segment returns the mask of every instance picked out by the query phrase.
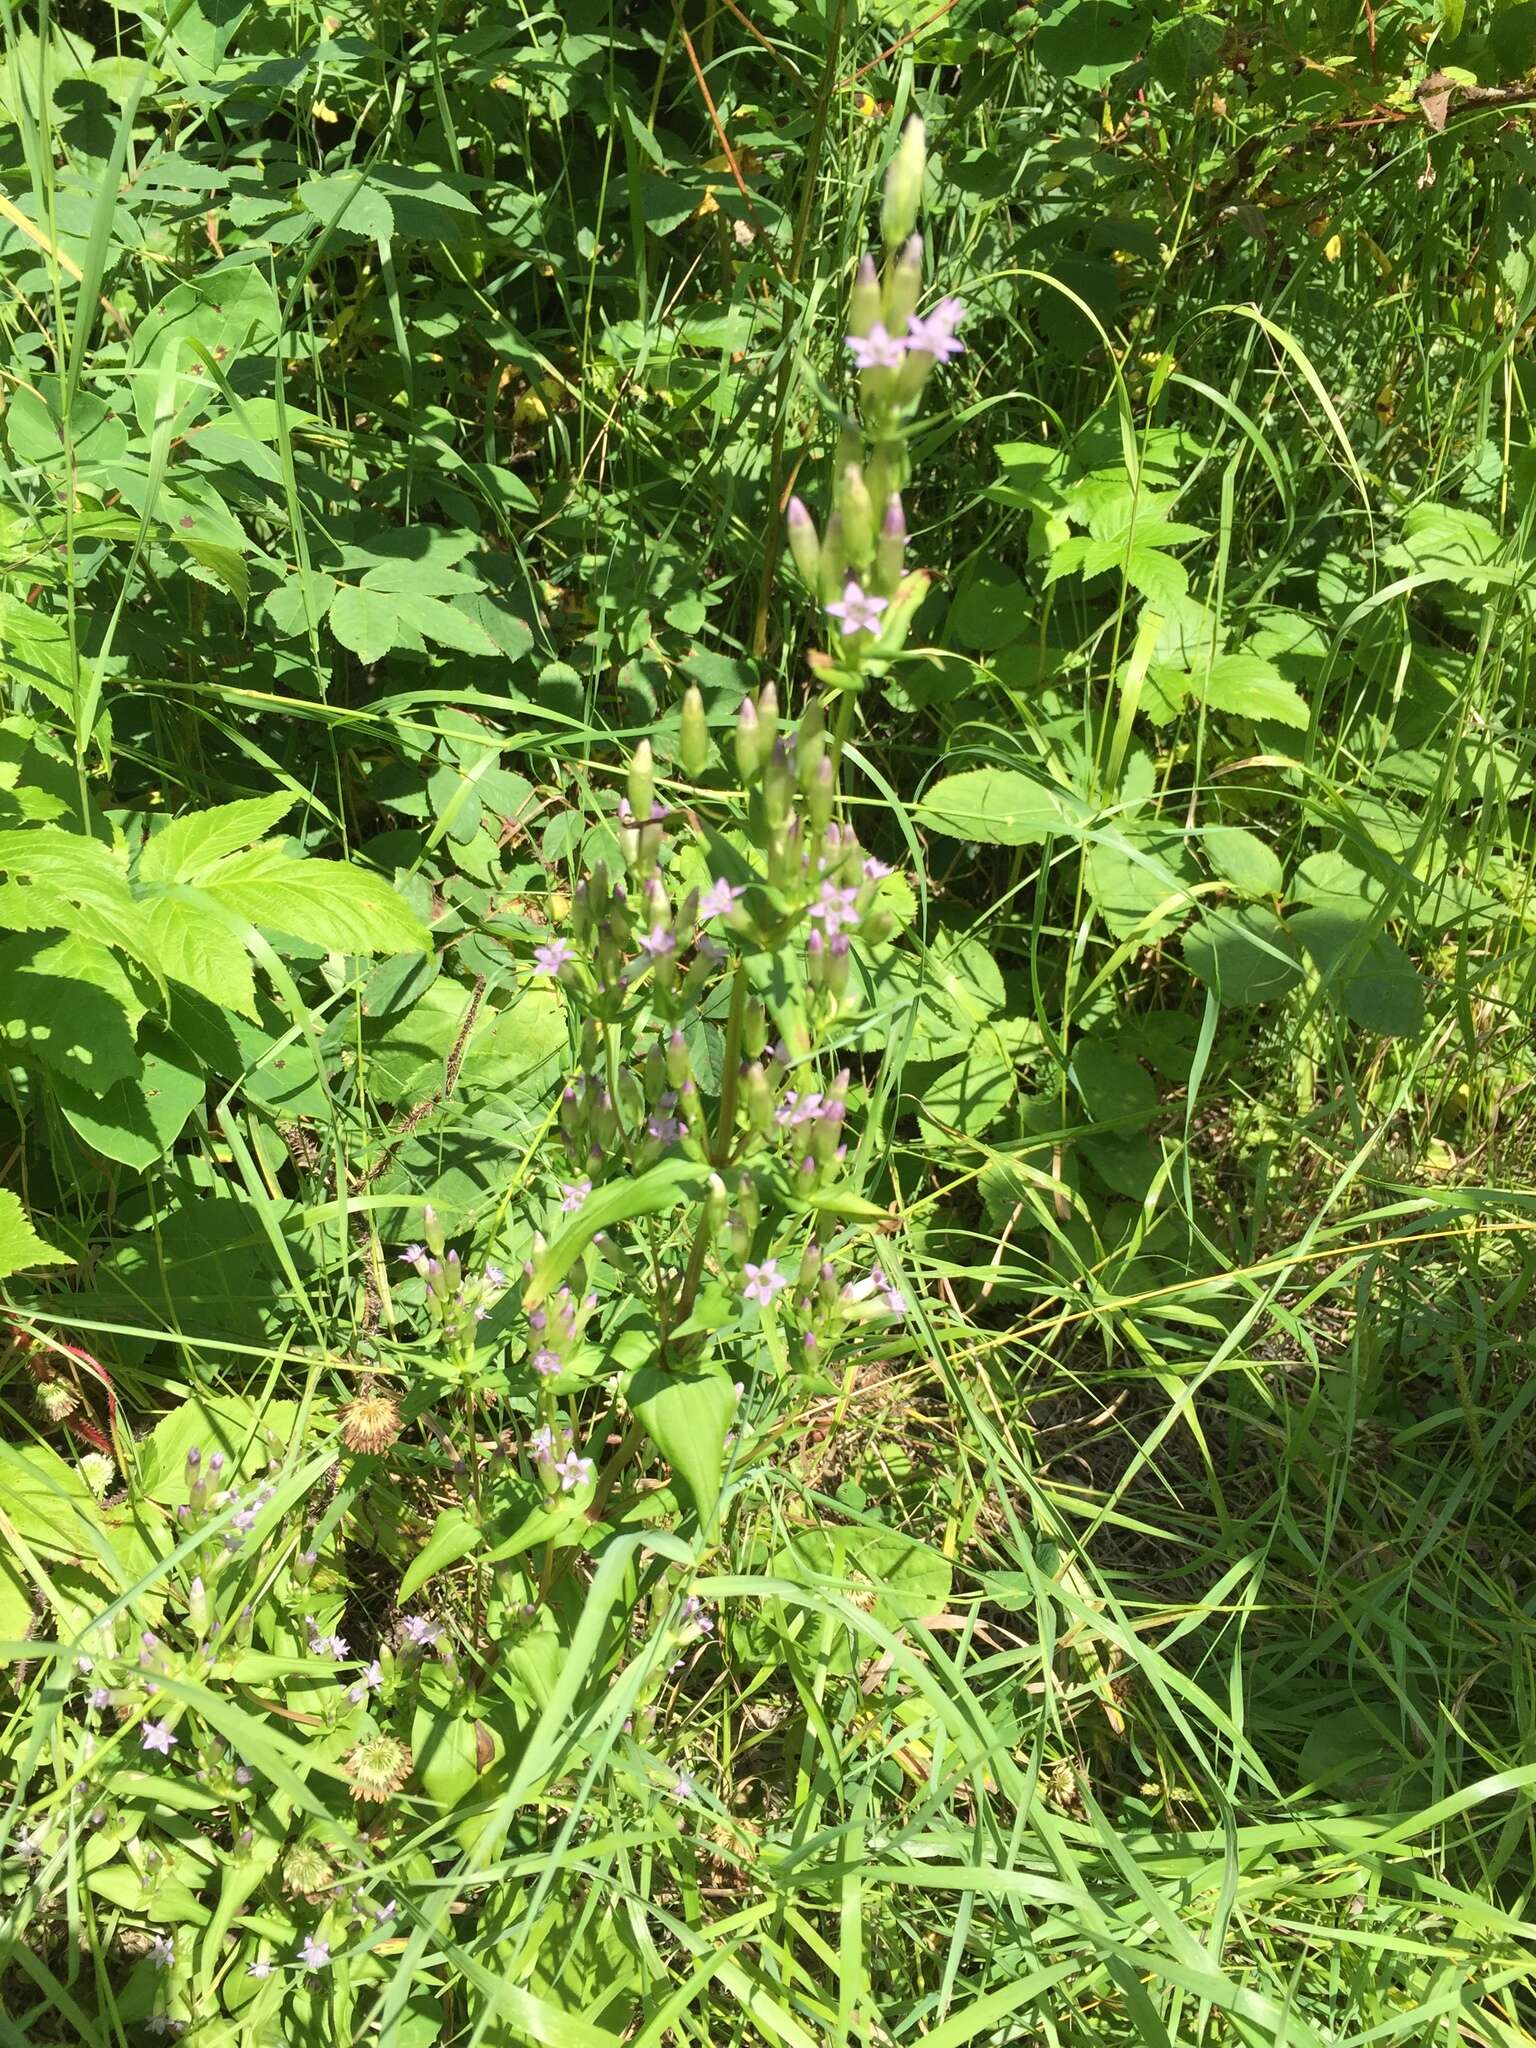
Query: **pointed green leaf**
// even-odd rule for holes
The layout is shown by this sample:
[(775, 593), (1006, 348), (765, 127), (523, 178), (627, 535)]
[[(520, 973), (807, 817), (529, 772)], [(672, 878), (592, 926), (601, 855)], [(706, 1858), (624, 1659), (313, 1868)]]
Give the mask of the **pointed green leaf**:
[(1046, 783), (1015, 769), (981, 768), (945, 777), (930, 787), (916, 808), (915, 820), (919, 827), (953, 837), (985, 844), (1018, 845), (1036, 843), (1051, 835), (1079, 833), (1092, 815), (1091, 808), (1071, 792)]
[(1266, 907), (1252, 905), (1214, 910), (1183, 937), (1184, 960), (1197, 977), (1213, 989), (1221, 1003), (1244, 1006), (1263, 1003), (1280, 998), (1301, 981), (1301, 971), (1291, 939), (1279, 918)]
[(701, 1522), (708, 1522), (718, 1499), (723, 1476), (725, 1439), (736, 1411), (737, 1399), (732, 1382), (723, 1373), (709, 1372), (680, 1375), (657, 1367), (641, 1369), (630, 1377), (626, 1396), (630, 1406), (689, 1494)]
[(0, 1278), (5, 1278), (16, 1272), (40, 1265), (73, 1263), (69, 1255), (54, 1248), (37, 1235), (18, 1197), (8, 1189), (0, 1189)]

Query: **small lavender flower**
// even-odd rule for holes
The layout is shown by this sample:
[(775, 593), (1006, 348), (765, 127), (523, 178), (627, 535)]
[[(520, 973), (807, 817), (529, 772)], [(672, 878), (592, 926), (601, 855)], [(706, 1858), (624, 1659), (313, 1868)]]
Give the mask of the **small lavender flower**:
[(910, 323), (906, 343), (909, 349), (928, 353), (940, 364), (965, 351), (954, 331), (966, 316), (966, 309), (962, 301), (954, 297), (946, 297), (927, 315), (915, 319)]
[(825, 607), (828, 615), (839, 621), (844, 636), (878, 631), (880, 615), (888, 608), (889, 599), (864, 591), (855, 578), (849, 577), (845, 583), (841, 599), (828, 603)]
[(427, 1616), (410, 1616), (405, 1619), (403, 1626), (406, 1637), (414, 1645), (424, 1648), (432, 1647), (441, 1639), (441, 1626)]
[(553, 1433), (549, 1425), (543, 1425), (531, 1434), (528, 1441), (529, 1452), (536, 1462), (552, 1462), (554, 1455)]
[(246, 1975), (258, 1980), (264, 1980), (271, 1975), (273, 1964), (269, 1959), (259, 1959), (248, 1966)]
[(830, 937), (839, 932), (846, 926), (856, 926), (859, 920), (856, 908), (857, 888), (843, 887), (828, 879), (823, 882), (818, 900), (809, 908), (809, 917), (823, 924), (826, 935)]
[(862, 871), (865, 878), (871, 881), (878, 881), (889, 876), (895, 871), (890, 865), (874, 856), (867, 856), (863, 862)]
[[(425, 1258), (426, 1254), (425, 1247), (418, 1243), (412, 1243), (403, 1250), (400, 1260), (401, 1263), (413, 1264)], [(268, 1963), (267, 1970), (271, 1967)]]
[(534, 964), (537, 972), (557, 978), (564, 968), (574, 963), (576, 955), (565, 939), (557, 939), (535, 947)]
[(486, 1285), (500, 1290), (507, 1285), (507, 1277), (504, 1270), (498, 1265), (493, 1263), (488, 1263), (484, 1269), (483, 1279)]
[(592, 1193), (592, 1181), (585, 1176), (572, 1183), (561, 1183), (561, 1211), (568, 1214), (575, 1213)]
[(744, 886), (731, 884), (723, 878), (714, 880), (701, 897), (698, 906), (698, 915), (701, 921), (729, 915), (735, 904), (745, 893)]
[(696, 1789), (692, 1780), (685, 1774), (679, 1773), (675, 1779), (671, 1791), (671, 1796), (674, 1801), (682, 1802), (693, 1799), (696, 1795)]
[(234, 1774), (234, 1780), (237, 1786), (244, 1787), (251, 1783), (254, 1775), (251, 1767), (246, 1764), (241, 1764), (236, 1767)]
[(141, 1729), (141, 1745), (145, 1752), (156, 1752), (168, 1756), (172, 1747), (176, 1745), (178, 1739), (166, 1722), (147, 1721)]
[(310, 1972), (315, 1972), (327, 1967), (330, 1961), (330, 1944), (312, 1934), (305, 1938), (298, 1951), (298, 1958)]
[(658, 924), (647, 933), (640, 936), (637, 942), (641, 950), (653, 960), (664, 958), (675, 952), (677, 948), (676, 935), (669, 929)]
[(90, 1706), (99, 1711), (103, 1711), (111, 1706), (111, 1693), (105, 1685), (98, 1685), (92, 1689), (90, 1696)]
[(776, 1296), (788, 1283), (786, 1277), (779, 1273), (776, 1261), (770, 1258), (761, 1264), (746, 1263), (744, 1270), (746, 1278), (743, 1293), (745, 1299), (765, 1307), (770, 1306)]
[(380, 1905), (374, 1908), (374, 1917), (376, 1924), (381, 1926), (386, 1924), (395, 1917), (398, 1909), (396, 1900), (392, 1898)]
[(553, 1465), (554, 1474), (560, 1479), (562, 1492), (568, 1492), (592, 1482), (595, 1468), (592, 1459), (577, 1456), (573, 1449), (568, 1450), (564, 1458)]
[(558, 1354), (546, 1346), (535, 1351), (532, 1358), (532, 1364), (535, 1371), (542, 1376), (551, 1377), (558, 1375), (562, 1369), (562, 1360)]
[(650, 1117), (647, 1124), (647, 1135), (663, 1144), (677, 1143), (687, 1132), (686, 1120), (658, 1112)]
[(173, 1967), (175, 1962), (175, 1946), (173, 1938), (158, 1936), (153, 1939), (151, 1958), (153, 1966), (158, 1970), (164, 1970)]
[(882, 369), (894, 369), (900, 366), (905, 356), (907, 344), (902, 337), (891, 336), (883, 322), (876, 321), (866, 337), (847, 336), (845, 344), (859, 370)]

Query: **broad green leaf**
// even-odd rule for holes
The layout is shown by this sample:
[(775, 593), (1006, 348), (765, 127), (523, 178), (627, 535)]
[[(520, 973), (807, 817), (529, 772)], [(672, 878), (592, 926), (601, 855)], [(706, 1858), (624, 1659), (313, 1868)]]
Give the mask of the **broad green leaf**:
[(110, 849), (94, 838), (45, 825), (0, 831), (0, 925), (17, 930), (41, 930), (57, 925), (81, 930), (81, 922), (70, 914), (72, 908), (87, 913), (98, 910), (107, 920), (133, 920), (136, 909), (124, 872)]
[(157, 1023), (147, 1023), (140, 1038), (141, 1068), (96, 1096), (73, 1083), (61, 1082), (57, 1091), (64, 1114), (78, 1135), (96, 1150), (121, 1163), (142, 1170), (152, 1166), (168, 1152), (204, 1093), (205, 1083), (199, 1062), (173, 1034)]
[(1284, 886), (1284, 870), (1278, 858), (1266, 842), (1245, 828), (1224, 825), (1208, 828), (1199, 840), (1214, 870), (1231, 883), (1241, 894), (1254, 897), (1278, 898)]
[(144, 905), (149, 961), (165, 976), (191, 988), (215, 1003), (249, 1017), (255, 1014), (255, 985), (249, 954), (227, 914), (192, 890), (154, 895)]
[(215, 903), (256, 926), (270, 928), (336, 952), (366, 954), (425, 950), (430, 942), (424, 925), (387, 880), (349, 864), (318, 859), (292, 859), (270, 841), (229, 859), (204, 877), (199, 890)]
[(405, 1603), (436, 1573), (472, 1554), (482, 1543), (483, 1533), (480, 1527), (459, 1509), (450, 1508), (439, 1513), (427, 1542), (402, 1575), (397, 1597), (401, 1604)]
[(1409, 956), (1386, 933), (1370, 932), (1368, 925), (1348, 911), (1315, 906), (1293, 913), (1289, 926), (1317, 966), (1330, 995), (1353, 1021), (1384, 1036), (1416, 1037), (1422, 1030), (1425, 1017), (1425, 996), (1422, 982)]
[(38, 1059), (63, 1079), (96, 1094), (136, 1073), (140, 1062), (133, 1031), (144, 1009), (114, 952), (93, 940), (70, 935), (55, 940), (23, 936), (0, 941), (0, 1046)]
[(1146, 1069), (1135, 1059), (1093, 1038), (1084, 1038), (1071, 1054), (1069, 1072), (1090, 1119), (1096, 1124), (1122, 1126), (1126, 1131), (1149, 1120), (1157, 1108), (1157, 1089)]
[(721, 1372), (675, 1374), (659, 1367), (642, 1369), (631, 1376), (625, 1393), (628, 1403), (689, 1494), (702, 1524), (710, 1521), (722, 1484), (725, 1439), (736, 1411), (737, 1399), (732, 1381)]
[(1138, 937), (1149, 943), (1173, 930), (1187, 915), (1195, 900), (1190, 892), (1197, 873), (1181, 836), (1149, 826), (1140, 831), (1130, 822), (1125, 828), (1097, 831), (1085, 851), (1084, 881), (1106, 926), (1117, 938)]
[(331, 629), (338, 641), (370, 665), (380, 661), (400, 639), (400, 617), (395, 596), (355, 585), (343, 585), (337, 590), (328, 615)]
[(389, 241), (394, 234), (394, 215), (389, 201), (365, 173), (350, 170), (310, 179), (299, 187), (296, 196), (305, 210), (313, 214), (329, 231), (354, 236), (369, 242)]
[(562, 1280), (574, 1262), (597, 1234), (643, 1214), (656, 1214), (682, 1201), (703, 1196), (711, 1169), (690, 1160), (666, 1160), (636, 1176), (621, 1178), (593, 1191), (573, 1217), (537, 1258), (533, 1275), (523, 1297), (525, 1310), (537, 1307)]
[(1220, 655), (1213, 661), (1206, 678), (1203, 693), (1206, 704), (1216, 711), (1256, 721), (1268, 720), (1303, 729), (1309, 724), (1309, 712), (1300, 694), (1266, 658), (1248, 650)]
[(0, 1189), (0, 1279), (39, 1265), (73, 1263), (70, 1255), (49, 1245), (35, 1232), (18, 1197), (8, 1189)]
[(1223, 1004), (1249, 1006), (1277, 999), (1297, 985), (1302, 975), (1293, 944), (1281, 920), (1264, 906), (1252, 905), (1239, 908), (1216, 908), (1185, 934), (1182, 944), (1185, 961), (1198, 978), (1211, 987)]
[(948, 631), (958, 647), (981, 653), (996, 650), (1019, 636), (1028, 622), (1025, 587), (1013, 571), (1000, 566), (980, 568), (963, 582), (950, 608)]
[(1331, 910), (1359, 922), (1367, 921), (1383, 893), (1381, 885), (1337, 850), (1309, 856), (1301, 862), (1291, 885), (1291, 894), (1300, 901)]
[(263, 838), (293, 807), (294, 797), (280, 792), (261, 798), (241, 800), (185, 815), (163, 826), (145, 845), (134, 870), (139, 881), (195, 882), (219, 862)]
[(430, 642), (479, 657), (496, 656), (500, 651), (496, 642), (478, 621), (438, 598), (407, 592), (393, 595), (391, 599), (400, 620)]
[(1016, 770), (981, 768), (945, 777), (930, 787), (915, 809), (915, 822), (924, 829), (983, 844), (1020, 845), (1035, 843), (1055, 834), (1078, 834), (1093, 815), (1090, 808), (1075, 794)]

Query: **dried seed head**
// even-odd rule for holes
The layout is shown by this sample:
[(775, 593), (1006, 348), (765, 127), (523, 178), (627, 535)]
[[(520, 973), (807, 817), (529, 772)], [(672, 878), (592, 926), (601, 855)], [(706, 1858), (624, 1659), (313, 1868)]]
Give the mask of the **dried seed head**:
[(383, 1802), (394, 1796), (403, 1787), (411, 1772), (413, 1762), (411, 1750), (396, 1738), (382, 1733), (376, 1733), (359, 1742), (344, 1758), (344, 1768), (351, 1781), (353, 1800)]
[(336, 1873), (331, 1863), (319, 1846), (312, 1842), (300, 1841), (290, 1847), (283, 1858), (282, 1881), (286, 1892), (314, 1901), (326, 1896), (336, 1881)]
[(398, 1405), (392, 1396), (369, 1388), (357, 1396), (342, 1409), (342, 1438), (348, 1449), (355, 1453), (376, 1454), (384, 1452), (396, 1442), (401, 1432), (402, 1420)]

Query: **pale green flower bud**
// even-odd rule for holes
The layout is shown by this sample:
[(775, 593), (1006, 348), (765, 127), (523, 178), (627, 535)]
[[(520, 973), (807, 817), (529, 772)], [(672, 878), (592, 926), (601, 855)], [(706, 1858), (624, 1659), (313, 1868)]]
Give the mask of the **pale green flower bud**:
[(707, 720), (701, 695), (697, 687), (690, 685), (684, 696), (679, 720), (679, 754), (685, 773), (693, 780), (703, 774), (709, 763), (711, 746)]
[(831, 818), (836, 792), (836, 783), (831, 761), (824, 752), (810, 781), (807, 793), (806, 806), (809, 823), (815, 831), (823, 831)]
[(738, 772), (744, 785), (755, 781), (771, 748), (771, 740), (764, 746), (761, 726), (756, 707), (750, 698), (744, 698), (740, 707), (735, 734), (735, 750)]
[(706, 1225), (713, 1232), (718, 1230), (726, 1219), (729, 1207), (729, 1194), (724, 1182), (718, 1174), (712, 1173), (708, 1178), (704, 1208)]
[(851, 292), (848, 331), (850, 335), (861, 339), (867, 336), (880, 316), (882, 295), (875, 264), (872, 257), (867, 254), (861, 259)]
[(736, 1194), (736, 1214), (741, 1218), (749, 1233), (755, 1231), (761, 1216), (761, 1201), (757, 1185), (750, 1175), (743, 1174), (738, 1182)]
[(689, 1053), (681, 1030), (674, 1029), (669, 1038), (665, 1055), (665, 1068), (668, 1085), (675, 1090), (681, 1090), (690, 1078), (691, 1072)]
[(776, 687), (773, 680), (766, 681), (758, 693), (757, 706), (762, 749), (762, 759), (765, 765), (770, 756), (778, 735), (779, 719), (779, 707)]
[(908, 239), (900, 254), (890, 266), (886, 294), (886, 325), (891, 334), (904, 334), (917, 306), (922, 286), (923, 244), (921, 235), (913, 234)]
[(745, 1070), (741, 1078), (741, 1097), (748, 1120), (753, 1129), (761, 1134), (769, 1133), (773, 1126), (773, 1097), (761, 1062), (754, 1061)]
[(825, 717), (819, 699), (812, 699), (800, 717), (796, 738), (796, 766), (802, 792), (808, 789), (827, 748)]
[(629, 770), (627, 789), (630, 812), (637, 824), (649, 821), (655, 796), (654, 766), (652, 749), (648, 739), (642, 739), (633, 756)]
[(787, 509), (786, 520), (789, 551), (800, 575), (810, 589), (817, 590), (819, 582), (821, 551), (813, 519), (803, 502), (797, 496), (791, 498)]
[(843, 521), (839, 512), (834, 510), (828, 520), (821, 547), (820, 562), (820, 593), (823, 603), (835, 601), (841, 594), (848, 566), (848, 553), (845, 543)]
[(784, 826), (792, 815), (794, 785), (785, 744), (781, 738), (776, 742), (770, 759), (763, 772), (763, 795), (765, 811), (770, 827), (777, 828)]
[(888, 500), (876, 552), (876, 569), (875, 588), (882, 594), (893, 592), (900, 582), (903, 573), (907, 531), (903, 510), (899, 496), (893, 493)]
[(838, 490), (838, 508), (841, 515), (845, 545), (849, 562), (859, 570), (864, 569), (873, 554), (875, 541), (875, 514), (861, 466), (851, 462), (842, 472)]
[(915, 116), (908, 121), (887, 172), (881, 215), (882, 236), (886, 247), (891, 249), (905, 242), (915, 229), (921, 201), (926, 161), (926, 143), (924, 123), (920, 117)]
[(749, 998), (743, 1017), (742, 1045), (748, 1059), (759, 1059), (767, 1045), (768, 1037), (768, 1017), (766, 1007), (758, 997)]

